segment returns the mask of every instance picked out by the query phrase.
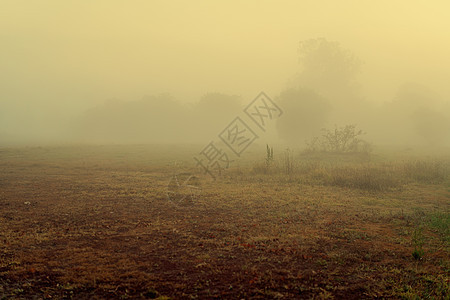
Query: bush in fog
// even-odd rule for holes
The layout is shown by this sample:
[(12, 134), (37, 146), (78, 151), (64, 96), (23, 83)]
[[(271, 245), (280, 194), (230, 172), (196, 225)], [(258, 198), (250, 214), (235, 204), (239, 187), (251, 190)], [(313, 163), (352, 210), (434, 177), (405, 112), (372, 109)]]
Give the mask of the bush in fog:
[(322, 129), (323, 135), (319, 137), (315, 137), (311, 139), (307, 142), (307, 152), (315, 152), (320, 151), (324, 152), (341, 153), (362, 152), (367, 153), (371, 151), (371, 145), (359, 137), (364, 134), (362, 130), (357, 130), (356, 125), (347, 125), (343, 127), (338, 127), (336, 126), (334, 130), (326, 129)]

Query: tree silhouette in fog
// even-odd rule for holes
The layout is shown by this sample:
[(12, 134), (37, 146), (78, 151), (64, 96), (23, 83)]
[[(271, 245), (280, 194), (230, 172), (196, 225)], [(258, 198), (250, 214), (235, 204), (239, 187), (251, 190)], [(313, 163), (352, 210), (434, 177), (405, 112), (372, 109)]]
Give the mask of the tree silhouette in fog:
[(441, 112), (425, 107), (423, 109), (418, 109), (413, 113), (411, 117), (413, 126), (417, 135), (418, 135), (427, 143), (432, 146), (440, 145), (444, 144), (449, 143), (450, 139), (450, 118)]
[(242, 109), (239, 96), (235, 96), (217, 93), (207, 93), (198, 102), (189, 106), (178, 101), (168, 94), (147, 96), (137, 101), (110, 100), (103, 104), (87, 111), (74, 121), (74, 130), (79, 139), (86, 142), (113, 143), (192, 143), (205, 142), (216, 136)]
[(354, 123), (359, 121), (353, 116), (360, 116), (363, 105), (358, 90), (357, 76), (360, 71), (362, 63), (352, 52), (341, 47), (339, 43), (321, 38), (302, 41), (299, 45), (299, 62), (301, 66), (301, 70), (294, 78), (292, 87), (282, 92), (279, 98), (280, 106), (284, 109), (285, 115), (277, 121), (277, 129), (280, 137), (289, 142), (300, 143), (319, 134), (321, 128), (325, 126), (327, 121), (340, 122), (347, 119), (347, 123)]
[(290, 143), (301, 143), (311, 138), (319, 133), (321, 128), (323, 127), (329, 116), (330, 110), (330, 105), (328, 101), (312, 90), (298, 88), (296, 89), (289, 89), (281, 93), (278, 99), (276, 100), (284, 110), (283, 116), (277, 120), (277, 130), (280, 137), (281, 138)]
[(76, 121), (76, 129), (81, 139), (85, 141), (104, 142), (123, 142), (130, 143), (153, 142), (172, 142), (181, 137), (186, 136), (186, 130), (187, 116), (188, 112), (186, 107), (182, 105), (172, 97), (166, 94), (152, 96), (147, 96), (138, 101), (132, 101), (110, 100), (103, 104), (87, 111)]
[(296, 79), (297, 84), (301, 87), (312, 89), (334, 102), (349, 101), (354, 100), (357, 96), (358, 85), (357, 76), (361, 69), (362, 63), (352, 52), (341, 47), (339, 43), (334, 41), (329, 41), (323, 38), (300, 41), (298, 52), (301, 70)]
[(208, 93), (202, 96), (200, 100), (193, 106), (192, 117), (193, 117), (192, 124), (195, 130), (195, 137), (199, 137), (198, 141), (212, 138), (221, 132), (239, 113), (242, 109), (242, 105), (241, 98), (236, 95), (230, 95), (216, 92), (214, 93)]
[(418, 143), (435, 146), (448, 144), (450, 141), (450, 112), (443, 107), (438, 95), (429, 88), (421, 84), (412, 82), (408, 82), (400, 86), (393, 100), (385, 104), (383, 108), (384, 121), (382, 126), (387, 127), (390, 133), (395, 136), (396, 140), (408, 143)]

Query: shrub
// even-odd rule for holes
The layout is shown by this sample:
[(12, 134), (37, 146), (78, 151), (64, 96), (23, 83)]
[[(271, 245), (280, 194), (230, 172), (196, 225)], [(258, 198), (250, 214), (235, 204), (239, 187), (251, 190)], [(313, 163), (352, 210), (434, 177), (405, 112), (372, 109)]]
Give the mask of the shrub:
[(307, 152), (315, 152), (319, 151), (336, 153), (340, 153), (361, 152), (368, 153), (372, 151), (372, 146), (367, 142), (361, 139), (360, 136), (364, 134), (361, 130), (357, 130), (355, 125), (348, 125), (339, 128), (336, 126), (334, 130), (322, 129), (324, 133), (321, 137), (315, 137), (308, 141), (307, 142)]

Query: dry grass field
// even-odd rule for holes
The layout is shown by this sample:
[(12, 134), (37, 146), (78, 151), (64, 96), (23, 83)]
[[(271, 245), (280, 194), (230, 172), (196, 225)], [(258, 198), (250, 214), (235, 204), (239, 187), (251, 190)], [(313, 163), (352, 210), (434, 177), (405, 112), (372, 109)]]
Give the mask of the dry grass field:
[[(450, 183), (448, 155), (420, 156), (384, 155), (328, 157), (320, 154), (280, 153), (268, 168), (264, 161), (264, 152), (250, 153), (215, 181), (198, 173), (198, 189), (195, 195), (186, 194), (188, 201), (178, 203), (168, 198), (168, 185), (174, 173), (197, 173), (192, 158), (201, 148), (194, 146), (82, 146), (76, 147), (20, 148), (0, 148), (0, 299), (297, 299), (326, 299), (405, 298), (446, 299), (450, 297), (449, 281), (450, 267)], [(190, 192), (180, 188), (179, 194)]]

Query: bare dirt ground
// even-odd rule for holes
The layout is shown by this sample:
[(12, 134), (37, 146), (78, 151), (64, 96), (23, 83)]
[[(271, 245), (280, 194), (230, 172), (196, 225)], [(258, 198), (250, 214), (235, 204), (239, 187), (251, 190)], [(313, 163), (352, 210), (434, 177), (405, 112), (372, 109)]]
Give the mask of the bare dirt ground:
[[(38, 148), (0, 149), (0, 298), (47, 299), (85, 298), (96, 299), (144, 299), (148, 298), (173, 299), (249, 299), (339, 298), (344, 299), (433, 297), (440, 299), (449, 298), (449, 242), (448, 231), (450, 188), (447, 181), (439, 184), (408, 182), (398, 187), (376, 192), (368, 190), (313, 183), (289, 177), (253, 175), (244, 169), (232, 172), (217, 181), (201, 178), (201, 190), (189, 205), (176, 205), (167, 198), (167, 184), (177, 169), (170, 165), (170, 154), (160, 150), (158, 162), (147, 157), (154, 155), (148, 148), (128, 149), (113, 147), (82, 148)], [(424, 250), (416, 259), (412, 254), (415, 249)]]

